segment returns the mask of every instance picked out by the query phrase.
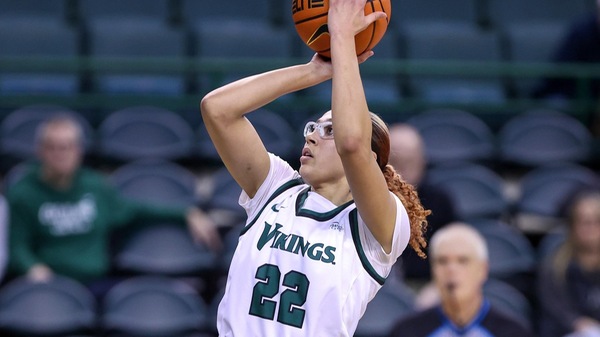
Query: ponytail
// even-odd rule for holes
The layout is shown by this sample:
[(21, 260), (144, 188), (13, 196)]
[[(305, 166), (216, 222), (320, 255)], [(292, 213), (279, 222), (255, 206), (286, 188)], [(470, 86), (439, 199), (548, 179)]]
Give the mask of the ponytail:
[(428, 225), (426, 217), (431, 214), (431, 210), (426, 210), (421, 203), (415, 188), (404, 180), (388, 162), (390, 153), (390, 140), (389, 131), (386, 124), (378, 115), (371, 113), (372, 130), (371, 145), (371, 149), (376, 155), (376, 161), (384, 176), (389, 190), (397, 196), (405, 207), (409, 218), (410, 226), (410, 235), (409, 244), (416, 253), (422, 258), (427, 258), (424, 249), (428, 246), (424, 235)]
[(392, 166), (388, 164), (384, 167), (383, 172), (389, 190), (397, 196), (405, 207), (409, 218), (410, 226), (410, 235), (409, 244), (416, 253), (422, 258), (427, 258), (424, 249), (428, 246), (424, 236), (428, 225), (426, 217), (431, 214), (431, 210), (426, 210), (421, 203), (416, 190), (413, 186), (402, 179)]

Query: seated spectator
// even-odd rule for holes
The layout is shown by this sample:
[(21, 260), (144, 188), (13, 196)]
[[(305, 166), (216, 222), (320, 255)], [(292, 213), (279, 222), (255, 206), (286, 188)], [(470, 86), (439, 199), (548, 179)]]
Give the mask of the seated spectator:
[[(425, 155), (424, 142), (418, 130), (407, 124), (398, 123), (390, 126), (390, 133), (391, 149), (389, 162), (406, 181), (416, 187), (419, 196), (425, 208), (433, 211), (428, 217), (428, 229), (426, 233), (426, 238), (428, 241), (435, 231), (446, 224), (458, 220), (450, 196), (443, 190), (429, 183), (426, 176), (427, 163)], [(408, 249), (400, 256), (404, 277), (421, 281), (430, 279), (429, 262)]]
[(575, 336), (600, 336), (600, 191), (582, 191), (574, 197), (568, 208), (568, 233), (566, 241), (552, 254), (550, 254), (541, 266), (538, 281), (538, 298), (541, 311), (540, 326), (540, 335), (544, 337), (561, 337), (571, 333)]
[(118, 280), (111, 278), (110, 238), (112, 231), (137, 222), (164, 221), (187, 223), (192, 236), (217, 250), (220, 244), (220, 237), (211, 220), (197, 208), (177, 209), (145, 204), (123, 199), (101, 174), (81, 166), (83, 154), (81, 127), (70, 117), (60, 115), (52, 118), (41, 125), (37, 133), (38, 162), (17, 182), (10, 187), (7, 193), (10, 215), (10, 271), (13, 276), (26, 275), (34, 280), (41, 281), (48, 280), (55, 273), (70, 277), (89, 286), (99, 298)]
[(438, 295), (439, 303), (435, 305), (404, 317), (397, 322), (391, 332), (390, 337), (427, 337), (458, 336), (523, 337), (532, 336), (531, 332), (519, 322), (496, 309), (483, 295), (483, 287), (488, 275), (488, 253), (485, 240), (476, 230), (467, 224), (457, 223), (452, 223), (437, 231), (432, 237), (430, 242), (429, 255), (432, 270), (433, 284)]

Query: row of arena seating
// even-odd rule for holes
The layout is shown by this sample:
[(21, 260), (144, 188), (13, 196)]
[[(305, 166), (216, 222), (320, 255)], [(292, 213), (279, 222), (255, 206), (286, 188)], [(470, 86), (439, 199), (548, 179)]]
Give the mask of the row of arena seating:
[[(170, 25), (158, 15), (168, 12), (166, 1), (81, 1), (82, 17), (94, 16), (78, 25), (71, 25), (50, 15), (44, 17), (11, 14), (10, 3), (18, 14), (25, 12), (25, 5), (13, 0), (6, 0), (0, 6), (0, 40), (0, 57), (45, 57), (49, 59), (89, 56), (101, 58), (112, 57), (134, 60), (141, 57), (172, 58), (183, 60), (254, 58), (274, 58), (285, 59), (300, 57), (307, 59), (311, 52), (298, 38), (291, 21), (277, 27), (249, 14), (271, 12), (268, 0), (238, 3), (198, 1), (183, 1), (184, 11), (191, 21), (184, 25)], [(442, 1), (392, 1), (399, 6), (397, 24), (391, 25), (383, 40), (375, 49), (378, 60), (445, 60), (499, 62), (548, 62), (563, 37), (569, 21), (586, 8), (582, 1), (552, 1), (552, 5), (533, 0), (516, 2), (554, 11), (565, 18), (549, 15), (548, 20), (505, 20), (505, 25), (486, 28), (451, 19), (451, 13), (441, 14), (437, 9), (456, 10), (456, 14), (474, 12), (481, 5), (477, 0), (457, 1), (474, 9), (470, 11), (460, 11), (458, 6), (444, 6)], [(82, 92), (94, 92), (114, 94), (151, 94), (176, 95), (208, 91), (215, 85), (209, 73), (184, 72), (183, 66), (169, 72), (170, 63), (159, 63), (134, 71), (130, 71), (131, 63), (119, 69), (88, 71), (15, 72), (5, 68), (0, 75), (0, 94), (46, 93), (51, 94), (76, 94)], [(435, 102), (459, 101), (464, 102), (481, 101), (500, 104), (510, 97), (529, 97), (537, 82), (535, 77), (506, 79), (501, 76), (432, 78), (424, 75), (415, 75), (405, 78), (391, 74), (365, 74), (367, 96), (372, 100), (396, 102), (405, 97), (417, 96)], [(401, 17), (408, 9), (425, 3), (436, 8), (430, 19), (416, 20), (414, 16)], [(246, 71), (227, 73), (225, 81), (251, 73)], [(312, 91), (318, 95), (327, 95), (329, 90), (320, 85)], [(237, 17), (230, 11), (237, 10), (248, 17)], [(492, 6), (510, 6), (503, 0)], [(524, 11), (518, 13), (540, 13), (544, 10)], [(145, 9), (134, 13), (139, 6)], [(219, 13), (228, 15), (226, 20)]]
[[(472, 222), (491, 220), (505, 221), (515, 225), (525, 233), (536, 235), (553, 230), (563, 214), (561, 205), (576, 191), (589, 187), (600, 187), (600, 180), (592, 149), (597, 147), (586, 129), (574, 118), (552, 111), (535, 111), (517, 116), (497, 133), (493, 133), (477, 117), (464, 111), (451, 110), (424, 111), (405, 121), (419, 129), (424, 138), (426, 154), (430, 163), (428, 173), (431, 183), (447, 190), (451, 195), (460, 220)], [(227, 227), (237, 224), (245, 215), (237, 204), (240, 189), (222, 165), (204, 127), (199, 126), (197, 133), (175, 113), (168, 110), (149, 107), (135, 107), (114, 112), (96, 128), (91, 127), (84, 118), (71, 111), (83, 124), (89, 163), (102, 168), (112, 168), (111, 179), (125, 195), (149, 201), (184, 204), (199, 204), (212, 211), (225, 211), (226, 215), (218, 220)], [(0, 138), (5, 190), (17, 180), (34, 156), (36, 128), (53, 111), (34, 106), (15, 111), (0, 123)], [(295, 131), (285, 119), (268, 109), (249, 115), (268, 149), (289, 160), (292, 165), (297, 162), (296, 148), (300, 148), (302, 141), (299, 131)], [(197, 173), (208, 172), (206, 183), (199, 188)]]
[[(572, 163), (549, 163), (533, 169), (516, 178), (507, 178), (491, 168), (474, 162), (465, 161), (442, 164), (428, 169), (428, 173), (431, 183), (449, 192), (455, 205), (458, 217), (465, 221), (483, 221), (487, 219), (505, 220), (518, 222), (525, 216), (532, 215), (545, 218), (557, 219), (563, 216), (563, 204), (575, 192), (585, 188), (600, 188), (600, 177), (597, 171), (583, 165)], [(245, 215), (236, 202), (241, 190), (224, 168), (220, 167), (203, 170), (209, 173), (206, 177), (204, 188), (200, 188), (196, 172), (185, 166), (165, 159), (147, 158), (120, 164), (111, 174), (111, 179), (125, 196), (158, 203), (185, 205), (199, 204), (210, 210), (226, 210), (236, 217), (226, 219), (229, 227), (238, 223)], [(5, 191), (21, 177), (29, 162), (25, 161), (10, 168), (5, 175), (3, 181)], [(537, 229), (544, 232), (556, 224), (549, 222)], [(527, 228), (527, 223), (519, 224), (524, 229), (533, 231), (537, 228)]]
[[(216, 336), (216, 318), (217, 308), (222, 292), (209, 301), (205, 300), (194, 286), (182, 279), (160, 275), (140, 275), (126, 278), (111, 289), (102, 301), (95, 300), (87, 288), (69, 278), (57, 277), (46, 283), (36, 283), (23, 279), (15, 279), (0, 289), (0, 330), (4, 336), (64, 336), (77, 337), (106, 336), (207, 337)], [(389, 280), (367, 307), (365, 314), (359, 322), (355, 337), (385, 337), (397, 319), (417, 310), (414, 292), (403, 283), (396, 280)], [(487, 281), (483, 291), (488, 299), (501, 310), (514, 317), (529, 327), (533, 326), (533, 307), (520, 292), (507, 283), (493, 278)]]
[[(512, 117), (497, 130), (493, 129), (479, 117), (465, 110), (451, 109), (434, 109), (419, 112), (402, 120), (418, 128), (425, 140), (427, 157), (430, 164), (435, 166), (456, 161), (468, 161), (491, 165), (496, 163), (526, 167), (534, 167), (557, 162), (569, 162), (592, 166), (597, 165), (597, 140), (584, 123), (572, 116), (555, 110), (541, 109), (525, 111)], [(179, 161), (193, 158), (202, 160), (206, 164), (220, 163), (219, 158), (202, 123), (194, 125), (179, 114), (170, 110), (152, 106), (135, 106), (106, 113), (98, 124), (91, 123), (84, 115), (65, 107), (53, 105), (32, 105), (11, 111), (0, 122), (0, 152), (9, 163), (10, 158), (22, 160), (31, 158), (35, 152), (34, 138), (37, 125), (51, 114), (58, 112), (68, 113), (78, 119), (83, 127), (86, 147), (89, 154), (111, 162), (123, 162), (146, 158), (156, 158)], [(264, 108), (249, 115), (269, 150), (297, 164), (295, 159), (303, 141), (300, 128), (310, 117), (293, 116), (300, 121), (293, 122), (275, 111)]]
[(77, 282), (65, 277), (55, 277), (50, 282), (36, 283), (23, 278), (14, 280), (0, 289), (0, 330), (3, 336), (154, 336), (188, 337), (211, 336), (215, 327), (216, 308), (202, 299), (196, 288), (180, 279), (153, 275), (128, 278), (112, 288), (103, 301), (98, 301), (87, 288)]
[[(188, 23), (200, 20), (219, 18), (249, 18), (265, 20), (275, 24), (280, 24), (290, 20), (292, 2), (286, 3), (279, 0), (255, 0), (250, 2), (241, 0), (220, 1), (174, 0), (57, 0), (40, 2), (35, 0), (0, 0), (1, 13), (9, 15), (34, 15), (51, 16), (72, 23), (79, 23), (107, 16), (144, 16), (151, 17), (171, 23)], [(581, 14), (595, 9), (595, 0), (455, 0), (450, 7), (445, 0), (395, 0), (391, 1), (393, 20), (399, 24), (407, 22), (444, 20), (475, 25), (500, 26), (513, 23), (536, 21), (554, 21), (563, 22)]]

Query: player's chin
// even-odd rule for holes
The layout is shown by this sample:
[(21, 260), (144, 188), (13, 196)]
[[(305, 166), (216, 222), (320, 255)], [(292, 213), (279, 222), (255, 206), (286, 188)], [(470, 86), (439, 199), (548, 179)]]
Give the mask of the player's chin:
[(305, 163), (301, 163), (301, 164), (298, 171), (300, 175), (304, 178), (304, 177), (308, 177), (310, 174), (310, 167), (309, 165)]

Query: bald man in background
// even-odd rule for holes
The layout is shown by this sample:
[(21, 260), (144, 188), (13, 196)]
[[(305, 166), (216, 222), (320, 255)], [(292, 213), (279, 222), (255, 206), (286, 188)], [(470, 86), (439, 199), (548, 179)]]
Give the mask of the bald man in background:
[(480, 233), (468, 224), (458, 223), (447, 224), (444, 228), (438, 230), (431, 238), (429, 252), (429, 261), (431, 265), (433, 281), (431, 285), (437, 293), (436, 304), (430, 307), (404, 317), (399, 320), (391, 331), (389, 337), (515, 337), (528, 337), (533, 336), (532, 332), (520, 321), (515, 316), (511, 316), (499, 310), (484, 297), (483, 288), (488, 276), (488, 250), (485, 240)]

